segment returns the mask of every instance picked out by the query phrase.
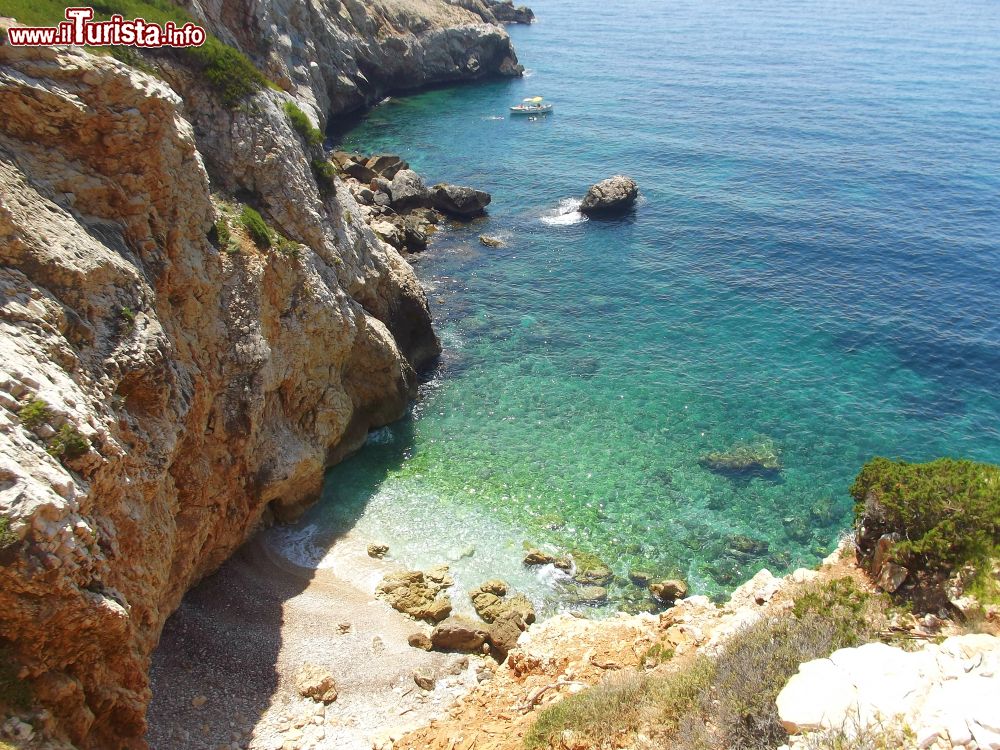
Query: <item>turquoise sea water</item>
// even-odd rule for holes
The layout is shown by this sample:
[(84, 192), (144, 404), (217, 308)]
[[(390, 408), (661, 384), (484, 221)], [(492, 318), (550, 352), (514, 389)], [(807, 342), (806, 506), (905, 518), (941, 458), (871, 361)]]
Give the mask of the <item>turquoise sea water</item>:
[[(1000, 462), (1000, 5), (995, 2), (723, 0), (640, 1), (536, 0), (537, 25), (510, 29), (528, 77), (438, 90), (382, 104), (341, 139), (347, 149), (400, 152), (427, 178), (478, 186), (494, 194), (488, 219), (448, 230), (418, 262), (447, 351), (408, 420), (376, 433), (360, 453), (329, 472), (323, 501), (292, 534), (316, 561), (335, 536), (352, 527), (390, 543), (395, 558), (413, 567), (451, 559), (462, 586), (500, 575), (550, 609), (571, 606), (573, 591), (553, 570), (521, 568), (524, 542), (597, 553), (624, 579), (611, 586), (615, 603), (642, 598), (623, 576), (632, 568), (683, 574), (697, 592), (719, 595), (765, 565), (777, 573), (818, 562), (850, 522), (849, 485), (863, 462), (877, 454), (924, 461), (944, 454)], [(642, 199), (633, 216), (611, 221), (582, 221), (570, 209), (591, 182), (616, 173), (631, 174), (641, 185)], [(773, 442), (784, 468), (768, 476), (723, 476), (701, 466), (700, 456), (742, 442)], [(536, 93), (556, 103), (555, 115), (535, 122), (507, 118), (507, 106)], [(478, 245), (483, 232), (507, 238), (503, 250)], [(750, 553), (733, 548), (736, 535), (759, 541)]]

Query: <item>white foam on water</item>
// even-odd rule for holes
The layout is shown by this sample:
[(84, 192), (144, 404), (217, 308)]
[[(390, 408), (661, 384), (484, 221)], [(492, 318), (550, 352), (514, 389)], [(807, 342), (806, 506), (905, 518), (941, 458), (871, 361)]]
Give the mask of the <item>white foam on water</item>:
[(394, 439), (394, 437), (391, 429), (387, 426), (373, 431), (369, 433), (366, 440), (366, 444), (377, 445), (384, 445), (392, 443)]
[(312, 569), (324, 567), (323, 560), (328, 550), (317, 543), (319, 529), (314, 523), (303, 527), (283, 526), (276, 526), (267, 532), (267, 542), (278, 551), (281, 556), (298, 566)]
[(492, 116), (484, 116), (482, 119), (486, 121), (501, 121), (505, 119), (505, 116), (494, 115)]
[(578, 224), (589, 220), (586, 216), (579, 211), (580, 201), (574, 198), (567, 198), (560, 201), (557, 208), (543, 215), (540, 220), (544, 223), (551, 226), (565, 226)]

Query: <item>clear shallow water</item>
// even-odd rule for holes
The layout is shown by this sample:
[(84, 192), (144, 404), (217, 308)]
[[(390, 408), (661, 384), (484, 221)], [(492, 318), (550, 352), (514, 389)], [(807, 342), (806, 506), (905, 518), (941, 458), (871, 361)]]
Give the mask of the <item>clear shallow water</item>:
[[(685, 575), (698, 592), (719, 595), (765, 565), (777, 573), (819, 560), (850, 521), (849, 484), (864, 461), (877, 454), (924, 460), (947, 454), (1000, 462), (1000, 6), (993, 2), (789, 2), (536, 0), (537, 25), (509, 29), (529, 74), (525, 79), (438, 90), (380, 106), (342, 140), (347, 149), (400, 152), (428, 179), (476, 185), (494, 194), (489, 219), (449, 231), (419, 262), (446, 349), (444, 361), (408, 419), (378, 433), (360, 453), (329, 472), (324, 501), (308, 515), (313, 563), (336, 535), (352, 527), (390, 543), (396, 558), (413, 567), (452, 559), (461, 586), (499, 575), (549, 607), (569, 606), (570, 593), (552, 572), (521, 568), (524, 542), (596, 552), (622, 576), (632, 567)], [(644, 196), (634, 215), (614, 222), (580, 221), (566, 199), (581, 196), (590, 183), (620, 171), (638, 179)], [(741, 441), (773, 440), (784, 466), (778, 477), (725, 477), (701, 467), (699, 457)], [(507, 105), (538, 93), (556, 103), (555, 115), (535, 122), (505, 118)], [(749, 555), (732, 551), (736, 534), (768, 543)], [(481, 232), (506, 236), (509, 247), (489, 250), (476, 242)], [(615, 600), (639, 595), (626, 581), (611, 587)]]

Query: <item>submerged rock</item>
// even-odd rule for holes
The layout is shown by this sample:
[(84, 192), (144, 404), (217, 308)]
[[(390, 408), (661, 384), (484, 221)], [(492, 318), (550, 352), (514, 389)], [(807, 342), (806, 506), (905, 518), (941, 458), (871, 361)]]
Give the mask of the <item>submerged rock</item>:
[(368, 544), (367, 551), (368, 556), (374, 558), (379, 559), (384, 558), (389, 551), (389, 545), (378, 543)]
[(671, 603), (678, 599), (682, 599), (687, 595), (688, 589), (686, 582), (678, 579), (669, 579), (659, 582), (651, 583), (648, 588), (653, 597), (658, 600), (665, 603)]
[(503, 239), (498, 237), (484, 234), (479, 236), (479, 242), (484, 246), (492, 248), (502, 248), (507, 246)]
[(605, 602), (608, 598), (608, 589), (602, 586), (585, 586), (578, 589), (574, 592), (574, 600), (580, 603), (595, 604)]
[(627, 210), (634, 204), (638, 196), (638, 185), (632, 178), (621, 175), (616, 175), (592, 186), (584, 197), (579, 209), (581, 213), (591, 215), (610, 214)]
[(708, 453), (702, 456), (699, 463), (713, 472), (724, 474), (770, 474), (779, 472), (782, 467), (779, 451), (771, 440), (765, 440), (757, 443), (739, 443), (726, 451), (716, 451)]
[(434, 186), (431, 190), (431, 196), (433, 203), (433, 207), (444, 213), (457, 218), (471, 218), (482, 214), (490, 203), (492, 199), (489, 193), (472, 188), (441, 183)]
[(647, 572), (638, 570), (631, 570), (628, 575), (630, 581), (640, 587), (645, 588), (649, 586), (653, 579), (653, 575)]
[(574, 580), (582, 584), (598, 586), (605, 586), (613, 580), (613, 572), (601, 559), (592, 554), (575, 550), (571, 555), (575, 570), (573, 576)]

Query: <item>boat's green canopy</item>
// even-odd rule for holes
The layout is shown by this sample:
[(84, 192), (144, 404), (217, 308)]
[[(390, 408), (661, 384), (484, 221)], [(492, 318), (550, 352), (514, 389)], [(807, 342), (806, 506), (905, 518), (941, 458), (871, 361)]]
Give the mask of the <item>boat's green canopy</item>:
[(538, 96), (534, 97), (524, 98), (524, 103), (539, 103), (543, 101), (543, 97)]

